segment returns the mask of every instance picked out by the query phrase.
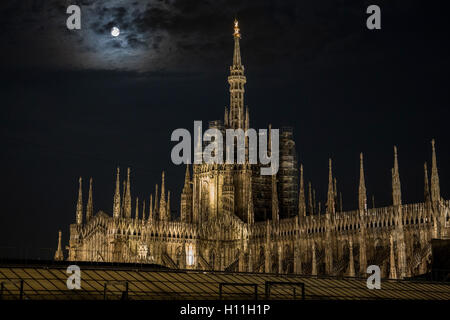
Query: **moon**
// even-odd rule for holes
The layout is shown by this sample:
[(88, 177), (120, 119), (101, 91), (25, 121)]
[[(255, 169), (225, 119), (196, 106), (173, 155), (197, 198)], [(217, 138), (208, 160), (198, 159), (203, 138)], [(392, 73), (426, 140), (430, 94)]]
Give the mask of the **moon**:
[(117, 27), (113, 27), (111, 30), (111, 34), (114, 38), (115, 37), (119, 36), (120, 33), (120, 29)]

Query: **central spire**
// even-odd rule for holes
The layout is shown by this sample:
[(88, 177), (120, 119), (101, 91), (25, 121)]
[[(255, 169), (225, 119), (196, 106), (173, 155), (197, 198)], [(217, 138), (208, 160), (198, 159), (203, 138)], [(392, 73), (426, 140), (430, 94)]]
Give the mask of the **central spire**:
[(244, 75), (244, 67), (242, 64), (240, 50), (240, 42), (241, 35), (239, 25), (237, 19), (234, 22), (234, 46), (233, 63), (230, 67), (230, 76), (227, 78), (230, 86), (230, 104), (228, 117), (225, 117), (225, 123), (233, 129), (244, 128), (245, 117), (244, 116), (244, 86), (246, 82), (246, 78)]
[(234, 52), (233, 61), (233, 69), (238, 70), (236, 69), (241, 69), (243, 73), (243, 67), (241, 62), (240, 47), (239, 40), (241, 37), (238, 21), (236, 19), (234, 22), (234, 34), (233, 34), (235, 42)]

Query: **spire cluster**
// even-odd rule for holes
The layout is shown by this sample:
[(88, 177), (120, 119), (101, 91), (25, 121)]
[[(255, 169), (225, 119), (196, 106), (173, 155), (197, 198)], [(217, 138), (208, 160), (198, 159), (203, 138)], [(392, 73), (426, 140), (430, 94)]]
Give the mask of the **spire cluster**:
[[(155, 194), (150, 194), (148, 212), (148, 218), (147, 216), (145, 200), (142, 200), (142, 212), (140, 215), (139, 206), (139, 197), (136, 197), (134, 218), (136, 221), (141, 218), (143, 223), (145, 219), (150, 222), (154, 221), (155, 218), (167, 221), (171, 219), (170, 210), (170, 191), (167, 191), (167, 197), (166, 199), (165, 174), (163, 170), (162, 175), (161, 194), (159, 199), (158, 188), (158, 183), (155, 187)], [(116, 175), (115, 190), (113, 200), (113, 209), (112, 207), (113, 218), (118, 219), (131, 219), (131, 185), (130, 176), (131, 170), (127, 167), (127, 178), (123, 182), (122, 191), (120, 188), (120, 168), (117, 167)], [(80, 177), (77, 203), (76, 208), (76, 221), (77, 225), (82, 225), (83, 221), (82, 178)], [(86, 224), (94, 217), (93, 198), (93, 179), (90, 178), (88, 201), (86, 207)], [(187, 169), (187, 178), (189, 181), (189, 173)], [(191, 187), (189, 183), (188, 185), (189, 189)]]
[[(427, 163), (424, 163), (424, 196), (425, 202), (431, 201), (434, 203), (441, 201), (440, 192), (438, 171), (436, 157), (435, 142), (433, 138), (431, 142), (432, 148), (432, 159), (431, 178), (428, 177)], [(316, 202), (315, 196), (315, 192), (310, 181), (308, 183), (308, 205), (306, 203), (303, 165), (301, 163), (300, 168), (299, 190), (298, 199), (298, 212), (299, 216), (321, 214), (321, 204)], [(328, 189), (326, 207), (327, 213), (334, 213), (339, 210), (342, 211), (342, 192), (338, 196), (337, 187), (337, 182), (335, 177), (333, 177), (332, 166), (332, 159), (329, 160)], [(398, 153), (397, 147), (394, 145), (394, 162), (391, 170), (392, 176), (392, 189), (393, 205), (396, 206), (402, 205), (401, 194), (401, 187), (399, 170)], [(367, 201), (367, 194), (364, 170), (364, 160), (363, 153), (360, 153), (360, 169), (358, 193), (358, 209), (365, 212), (368, 208)], [(374, 197), (372, 194), (372, 207), (375, 208)], [(431, 188), (429, 182), (431, 179)]]

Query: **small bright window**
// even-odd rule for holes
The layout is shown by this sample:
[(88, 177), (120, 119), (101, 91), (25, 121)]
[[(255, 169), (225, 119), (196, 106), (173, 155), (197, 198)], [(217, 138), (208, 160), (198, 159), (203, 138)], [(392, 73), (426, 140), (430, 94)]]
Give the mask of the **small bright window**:
[(187, 259), (187, 265), (190, 266), (194, 265), (194, 251), (192, 247), (192, 245), (190, 245), (188, 249), (188, 252), (186, 257)]

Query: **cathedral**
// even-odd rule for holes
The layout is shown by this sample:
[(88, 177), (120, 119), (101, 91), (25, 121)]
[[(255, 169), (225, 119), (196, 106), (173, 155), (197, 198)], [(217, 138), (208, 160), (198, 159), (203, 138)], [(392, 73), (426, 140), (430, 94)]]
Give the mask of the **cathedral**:
[[(298, 165), (292, 128), (285, 127), (279, 131), (279, 170), (275, 175), (260, 175), (261, 164), (250, 164), (248, 160), (242, 164), (199, 164), (187, 165), (179, 212), (176, 218), (172, 216), (170, 193), (166, 188), (164, 171), (160, 183), (148, 199), (132, 201), (129, 167), (125, 173), (125, 179), (121, 180), (121, 170), (117, 168), (111, 215), (102, 210), (94, 214), (91, 177), (87, 205), (83, 203), (81, 177), (80, 180), (75, 223), (70, 225), (70, 237), (67, 257), (63, 254), (60, 232), (55, 260), (158, 264), (175, 269), (185, 269), (346, 276), (364, 276), (369, 265), (378, 265), (384, 278), (402, 279), (426, 273), (430, 270), (431, 252), (431, 239), (443, 239), (450, 236), (449, 201), (441, 198), (434, 139), (431, 143), (432, 150), (431, 178), (426, 162), (424, 166), (424, 202), (403, 205), (397, 151), (394, 146), (392, 177), (392, 206), (368, 209), (362, 153), (360, 158), (359, 195), (358, 208), (352, 211), (342, 211), (342, 199), (338, 194), (330, 158), (328, 188), (326, 204), (317, 203), (311, 184), (305, 185), (302, 165)], [(243, 104), (246, 79), (241, 59), (239, 25), (234, 21), (234, 54), (229, 76), (230, 104), (225, 108), (224, 120), (210, 121), (209, 127), (221, 130), (250, 128), (250, 109)]]

